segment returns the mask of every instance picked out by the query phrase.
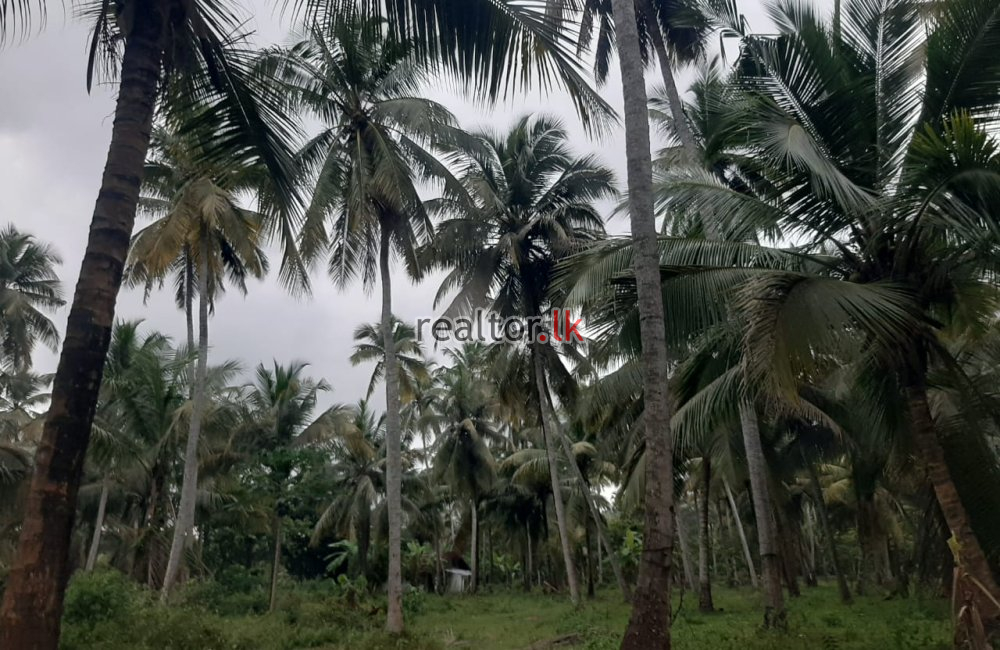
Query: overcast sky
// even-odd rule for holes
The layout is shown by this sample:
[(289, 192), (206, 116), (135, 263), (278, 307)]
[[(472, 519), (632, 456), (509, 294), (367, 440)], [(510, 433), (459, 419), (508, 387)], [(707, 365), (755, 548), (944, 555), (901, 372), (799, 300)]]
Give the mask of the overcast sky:
[[(102, 87), (86, 93), (87, 26), (52, 11), (43, 33), (0, 51), (0, 219), (53, 245), (64, 260), (59, 272), (68, 304), (72, 297), (109, 141), (114, 105), (114, 88)], [(232, 291), (220, 300), (210, 326), (210, 362), (237, 358), (248, 371), (259, 362), (302, 360), (311, 363), (310, 375), (325, 378), (334, 389), (324, 402), (353, 402), (364, 395), (371, 368), (351, 366), (348, 360), (352, 345), (352, 331), (359, 323), (376, 321), (380, 311), (378, 292), (368, 296), (360, 287), (338, 292), (320, 272), (315, 273), (313, 296), (300, 299), (289, 297), (273, 278), (251, 283), (246, 298)], [(587, 140), (564, 94), (533, 91), (526, 96), (494, 106), (477, 105), (439, 87), (426, 93), (451, 108), (465, 128), (502, 128), (528, 112), (541, 111), (564, 118), (579, 153), (595, 152), (619, 174), (619, 185), (625, 186), (624, 134), (617, 132), (597, 142)], [(148, 325), (180, 341), (184, 335), (184, 314), (175, 308), (169, 289), (156, 295), (144, 306), (141, 291), (124, 290), (118, 299), (117, 318), (144, 319)], [(393, 289), (394, 312), (406, 322), (437, 315), (431, 306), (438, 282), (434, 276), (415, 286), (397, 272)], [(287, 42), (291, 26), (270, 8), (277, 4), (257, 0), (246, 5), (253, 14), (248, 24), (258, 45)], [(740, 0), (740, 7), (758, 30), (767, 25), (759, 0)], [(41, 347), (34, 355), (38, 372), (54, 372), (58, 354)], [(610, 103), (620, 111), (621, 101), (617, 74), (603, 92)], [(68, 306), (52, 316), (62, 332), (65, 325)], [(627, 224), (617, 221), (608, 225), (612, 232), (625, 232)], [(280, 260), (272, 255), (272, 267), (276, 269)], [(650, 83), (658, 76), (651, 70)]]

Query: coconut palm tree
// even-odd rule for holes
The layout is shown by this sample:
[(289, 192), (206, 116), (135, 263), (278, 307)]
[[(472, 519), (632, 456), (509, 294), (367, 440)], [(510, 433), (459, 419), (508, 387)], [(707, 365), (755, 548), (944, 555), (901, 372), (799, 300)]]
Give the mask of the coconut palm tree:
[[(158, 91), (164, 79), (185, 80), (183, 95), (213, 100), (205, 121), (216, 123), (206, 128), (213, 152), (223, 159), (234, 151), (263, 158), (283, 200), (290, 197), (287, 159), (279, 150), (281, 128), (272, 128), (282, 115), (252, 101), (257, 95), (244, 58), (233, 53), (237, 21), (230, 6), (216, 1), (181, 10), (170, 2), (112, 13), (108, 1), (88, 3), (83, 13), (95, 24), (90, 50), (88, 88), (98, 67), (110, 73), (120, 69), (120, 88), (112, 141), (84, 263), (64, 348), (65, 364), (55, 379), (55, 417), (50, 419), (49, 447), (56, 438), (77, 441), (80, 448), (48, 450), (39, 467), (53, 482), (74, 488), (53, 490), (74, 501), (76, 470), (59, 477), (48, 472), (51, 454), (81, 459), (85, 450), (122, 267), (138, 201), (139, 185)], [(598, 127), (614, 112), (587, 84), (562, 22), (534, 3), (480, 0), (464, 7), (442, 6), (439, 0), (414, 0), (409, 3), (361, 3), (353, 7), (386, 22), (397, 37), (415, 41), (424, 60), (442, 64), (485, 97), (494, 98), (509, 90), (512, 77), (527, 86), (539, 79), (545, 85), (556, 79), (569, 89), (580, 115)], [(29, 585), (22, 585), (19, 567), (14, 582), (23, 610), (21, 615), (1, 614), (20, 621), (47, 620), (34, 634), (57, 638), (61, 597), (28, 599)], [(0, 43), (30, 26), (33, 13), (44, 15), (46, 2), (11, 3), (4, 0), (0, 6)], [(48, 566), (67, 552), (68, 515), (44, 523), (40, 498), (29, 509), (30, 521), (53, 528), (60, 544), (46, 544), (52, 556), (37, 564)], [(24, 572), (41, 576), (31, 588), (45, 594), (63, 593), (65, 572), (43, 573), (25, 567)], [(356, 12), (331, 10), (326, 1), (304, 1), (309, 19), (352, 17)], [(305, 278), (301, 264), (290, 263), (284, 276), (296, 284)], [(293, 228), (278, 228), (290, 253)], [(392, 604), (393, 629), (403, 629), (396, 604)], [(14, 609), (14, 596), (8, 596), (3, 612)], [(63, 402), (73, 390), (78, 399), (64, 407)], [(34, 535), (30, 544), (41, 544), (42, 535)], [(93, 386), (92, 390), (80, 393), (78, 386)], [(47, 510), (71, 512), (72, 507)], [(117, 21), (119, 12), (130, 20)]]
[[(398, 361), (399, 373), (398, 383), (401, 403), (404, 407), (417, 398), (421, 386), (430, 380), (429, 364), (424, 357), (423, 347), (417, 339), (415, 328), (392, 316), (394, 345)], [(384, 357), (383, 338), (379, 324), (361, 324), (354, 330), (355, 347), (350, 359), (353, 366), (374, 361), (374, 366), (366, 395), (366, 399), (371, 397), (377, 384), (384, 379)]]
[(381, 24), (360, 20), (337, 25), (329, 35), (315, 29), (310, 38), (275, 60), (275, 71), (285, 85), (294, 106), (325, 121), (321, 133), (307, 143), (299, 155), (305, 169), (314, 176), (315, 185), (303, 228), (303, 250), (308, 256), (329, 255), (329, 273), (337, 285), (343, 287), (359, 276), (366, 289), (372, 289), (378, 272), (382, 295), (381, 328), (386, 396), (387, 502), (389, 517), (389, 557), (387, 629), (395, 634), (403, 630), (401, 556), (402, 505), (401, 500), (401, 403), (399, 391), (399, 366), (392, 323), (391, 261), (395, 254), (403, 258), (408, 275), (419, 279), (423, 271), (415, 250), (432, 235), (433, 228), (416, 189), (417, 180), (448, 174), (424, 147), (454, 135), (453, 118), (443, 106), (415, 95), (427, 70), (416, 62), (408, 45), (383, 35)]
[[(817, 343), (819, 334), (800, 321), (795, 326), (801, 337), (785, 337), (786, 318), (823, 292), (825, 305), (838, 294), (845, 324), (861, 327), (872, 347), (887, 352), (872, 363), (905, 400), (909, 430), (960, 549), (960, 568), (980, 582), (979, 609), (986, 615), (1000, 613), (984, 593), (1000, 594), (945, 457), (927, 397), (927, 375), (935, 363), (948, 363), (949, 355), (941, 343), (942, 328), (959, 309), (977, 310), (985, 278), (991, 277), (996, 262), (987, 251), (995, 235), (987, 197), (998, 191), (997, 144), (990, 134), (1000, 98), (991, 90), (1000, 74), (989, 53), (1000, 35), (997, 2), (962, 0), (940, 8), (926, 33), (918, 8), (901, 2), (884, 6), (860, 2), (845, 3), (840, 29), (833, 30), (810, 8), (781, 5), (776, 11), (780, 35), (769, 40), (745, 34), (731, 11), (726, 17), (748, 45), (739, 83), (750, 99), (740, 107), (745, 136), (743, 151), (756, 161), (741, 160), (740, 171), (763, 181), (742, 193), (719, 181), (693, 175), (669, 187), (675, 202), (686, 210), (728, 211), (734, 221), (777, 224), (786, 231), (799, 229), (811, 249), (828, 254), (824, 274), (776, 273), (751, 284), (745, 303), (750, 382), (790, 396), (791, 369), (808, 359), (796, 344), (777, 353), (774, 345)], [(850, 102), (838, 90), (851, 86)]]
[(293, 362), (284, 367), (274, 361), (272, 369), (260, 364), (255, 371), (254, 381), (246, 395), (246, 399), (254, 415), (248, 430), (259, 461), (266, 471), (273, 504), (272, 535), (273, 556), (271, 574), (269, 609), (273, 611), (277, 596), (277, 580), (281, 563), (282, 523), (285, 505), (282, 500), (286, 485), (299, 463), (296, 452), (325, 443), (336, 437), (348, 425), (350, 418), (349, 410), (339, 404), (315, 415), (319, 394), (331, 389), (325, 381), (314, 381), (302, 375), (308, 365), (302, 362)]
[[(458, 289), (445, 313), (467, 313), (484, 307), (501, 318), (537, 319), (549, 313), (549, 288), (552, 270), (557, 260), (604, 235), (604, 228), (593, 202), (614, 195), (612, 171), (600, 165), (594, 156), (574, 157), (567, 147), (567, 134), (559, 122), (550, 118), (525, 116), (506, 133), (477, 133), (475, 141), (450, 147), (452, 163), (458, 167), (468, 194), (435, 202), (433, 207), (449, 216), (438, 228), (437, 238), (427, 253), (438, 265), (451, 269), (438, 291), (438, 301), (454, 289)], [(578, 602), (579, 594), (564, 512), (556, 456), (559, 437), (548, 391), (545, 366), (559, 357), (538, 331), (528, 333), (533, 387), (550, 462), (555, 507), (572, 601)]]
[(667, 371), (668, 364), (652, 191), (652, 168), (644, 70), (640, 48), (635, 6), (632, 0), (612, 0), (613, 18), (618, 46), (618, 58), (622, 77), (630, 222), (635, 251), (634, 263), (641, 328), (647, 462), (645, 469), (647, 474), (645, 502), (644, 548), (629, 625), (622, 643), (623, 650), (656, 647), (669, 647), (669, 593), (670, 558), (673, 541), (671, 516), (672, 504), (672, 458)]
[(334, 498), (324, 510), (313, 529), (311, 544), (316, 546), (332, 532), (352, 540), (357, 544), (358, 575), (366, 576), (368, 572), (368, 559), (371, 546), (372, 522), (377, 507), (384, 500), (386, 492), (384, 415), (377, 417), (365, 399), (350, 407), (346, 424), (330, 441), (331, 461), (329, 467)]
[(23, 370), (31, 366), (31, 356), (36, 344), (40, 342), (54, 350), (60, 341), (57, 329), (44, 312), (50, 312), (63, 305), (62, 292), (55, 267), (62, 262), (57, 253), (48, 245), (37, 241), (32, 235), (19, 232), (11, 223), (0, 230), (0, 344), (4, 356), (3, 363), (14, 370)]
[[(160, 3), (133, 3), (112, 8), (109, 2), (86, 3), (80, 11), (93, 25), (88, 72), (88, 88), (97, 73), (119, 79), (111, 143), (71, 309), (60, 361), (54, 378), (50, 413), (45, 425), (21, 535), (20, 550), (0, 610), (0, 638), (5, 647), (56, 647), (75, 501), (112, 328), (116, 300), (133, 225), (154, 113), (160, 96), (170, 95), (182, 111), (197, 103), (206, 157), (214, 159), (262, 159), (273, 177), (277, 196), (287, 200), (291, 194), (291, 159), (280, 147), (289, 130), (260, 80), (252, 75), (250, 58), (237, 48), (240, 21), (231, 4), (211, 1), (185, 7), (171, 0)], [(31, 16), (28, 5), (4, 3), (0, 39), (7, 40), (16, 26), (29, 24)]]
[(149, 192), (141, 205), (158, 219), (135, 235), (125, 271), (129, 284), (144, 284), (147, 293), (171, 273), (178, 274), (179, 301), (185, 306), (188, 326), (189, 345), (193, 344), (193, 294), (198, 296), (198, 354), (191, 384), (193, 406), (184, 458), (184, 473), (175, 529), (161, 594), (163, 600), (169, 596), (179, 572), (184, 549), (193, 530), (198, 482), (198, 457), (199, 441), (206, 404), (209, 335), (208, 331), (209, 313), (224, 288), (226, 276), (242, 293), (246, 293), (246, 277), (264, 277), (269, 266), (262, 248), (265, 224), (261, 215), (238, 206), (239, 192), (263, 191), (261, 184), (266, 171), (259, 162), (229, 165), (199, 165), (198, 140), (186, 133), (183, 123), (154, 129), (145, 186)]
[(435, 442), (436, 450), (432, 465), (434, 479), (446, 482), (450, 487), (454, 496), (468, 498), (471, 523), (471, 589), (477, 590), (479, 575), (479, 512), (482, 501), (496, 482), (495, 461), (488, 443), (500, 440), (500, 435), (496, 428), (496, 403), (481, 369), (486, 363), (486, 349), (482, 343), (466, 343), (458, 350), (447, 349), (444, 353), (453, 362), (436, 373), (439, 395), (435, 408), (439, 422), (439, 434)]

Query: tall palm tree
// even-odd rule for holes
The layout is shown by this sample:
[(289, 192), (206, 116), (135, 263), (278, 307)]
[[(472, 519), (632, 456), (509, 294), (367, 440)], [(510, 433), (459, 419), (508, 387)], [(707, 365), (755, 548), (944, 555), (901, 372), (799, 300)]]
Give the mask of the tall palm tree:
[(386, 393), (387, 500), (389, 519), (389, 553), (387, 629), (394, 634), (403, 631), (401, 556), (402, 505), (401, 498), (401, 401), (399, 391), (399, 369), (392, 315), (391, 262), (395, 254), (403, 258), (408, 275), (418, 279), (424, 272), (416, 255), (417, 247), (431, 236), (433, 228), (416, 189), (417, 179), (446, 175), (446, 171), (424, 147), (453, 135), (453, 118), (442, 105), (415, 96), (427, 70), (414, 60), (410, 46), (385, 35), (381, 23), (359, 20), (336, 25), (329, 36), (315, 29), (311, 37), (275, 62), (277, 73), (284, 81), (294, 106), (324, 121), (322, 131), (305, 145), (299, 156), (305, 169), (314, 175), (315, 185), (303, 229), (303, 250), (308, 256), (329, 253), (329, 274), (341, 288), (359, 276), (367, 290), (375, 284), (377, 271), (382, 294), (381, 329)]
[[(183, 7), (177, 1), (128, 3), (112, 11), (110, 2), (91, 2), (82, 7), (84, 18), (94, 21), (87, 87), (98, 71), (118, 77), (119, 83), (110, 147), (53, 385), (52, 400), (36, 462), (18, 552), (0, 611), (0, 643), (6, 647), (55, 647), (59, 636), (62, 596), (68, 576), (67, 565), (75, 503), (112, 327), (116, 300), (133, 225), (154, 112), (162, 90), (189, 106), (194, 98), (205, 107), (198, 115), (202, 124), (205, 150), (210, 158), (262, 159), (272, 174), (278, 195), (287, 199), (291, 193), (290, 158), (280, 147), (288, 129), (263, 86), (251, 73), (249, 58), (233, 46), (240, 22), (231, 4), (211, 0)], [(4, 3), (0, 39), (6, 41), (16, 26), (30, 23), (29, 5)]]
[[(928, 372), (937, 364), (950, 365), (948, 352), (941, 342), (941, 332), (957, 312), (977, 311), (985, 278), (992, 277), (997, 262), (988, 251), (995, 236), (988, 199), (998, 191), (997, 143), (991, 135), (999, 99), (994, 91), (1000, 72), (989, 53), (1000, 36), (1000, 9), (995, 1), (959, 0), (936, 11), (926, 32), (919, 8), (901, 1), (882, 6), (863, 2), (846, 3), (839, 29), (831, 29), (811, 7), (775, 6), (780, 35), (770, 39), (747, 34), (733, 10), (722, 16), (748, 47), (738, 80), (749, 99), (737, 105), (743, 126), (742, 156), (738, 173), (763, 180), (740, 192), (715, 178), (690, 174), (669, 183), (674, 203), (686, 209), (728, 213), (734, 222), (777, 225), (786, 231), (798, 230), (810, 249), (830, 255), (819, 271), (769, 274), (749, 286), (743, 304), (747, 320), (747, 368), (751, 385), (791, 397), (791, 369), (808, 360), (799, 344), (816, 345), (825, 336), (797, 321), (795, 337), (788, 335), (786, 318), (823, 293), (823, 303), (836, 306), (843, 326), (860, 329), (875, 352), (874, 371), (905, 399), (909, 430), (948, 523), (959, 544), (960, 567), (983, 585), (977, 595), (981, 613), (1000, 614), (984, 593), (1000, 594), (968, 514), (968, 500), (957, 490), (928, 401)], [(822, 321), (829, 326), (833, 314), (826, 311)], [(850, 86), (850, 102), (840, 92)]]
[(142, 203), (145, 209), (160, 218), (134, 236), (125, 272), (130, 284), (144, 284), (147, 292), (173, 271), (179, 276), (179, 294), (187, 315), (189, 344), (193, 343), (192, 293), (198, 295), (198, 351), (191, 389), (193, 406), (184, 458), (184, 472), (176, 523), (161, 594), (163, 600), (169, 596), (181, 566), (183, 550), (193, 532), (198, 481), (198, 457), (199, 441), (207, 399), (208, 325), (210, 311), (223, 290), (226, 275), (245, 294), (247, 276), (262, 278), (269, 267), (262, 247), (264, 222), (260, 214), (241, 208), (238, 204), (238, 192), (263, 191), (261, 184), (266, 171), (259, 163), (224, 165), (198, 165), (198, 140), (184, 134), (182, 123), (169, 128), (154, 130), (151, 148), (152, 160), (147, 166), (146, 185), (152, 195)]
[[(468, 194), (435, 202), (435, 207), (451, 217), (442, 223), (428, 255), (439, 265), (451, 269), (438, 292), (439, 300), (452, 289), (458, 290), (445, 313), (466, 313), (483, 307), (502, 318), (538, 319), (549, 312), (549, 288), (555, 261), (604, 235), (604, 228), (593, 201), (614, 195), (612, 171), (600, 165), (594, 156), (574, 157), (568, 149), (566, 132), (559, 122), (550, 118), (525, 116), (506, 133), (480, 132), (474, 141), (451, 147), (453, 163), (461, 169), (462, 180)], [(544, 337), (526, 341), (532, 368), (531, 378), (549, 460), (555, 508), (572, 601), (579, 601), (579, 591), (572, 557), (556, 457), (559, 436), (547, 389), (546, 361), (559, 356)]]
[(670, 434), (671, 407), (669, 402), (667, 373), (668, 359), (666, 344), (652, 190), (652, 167), (645, 81), (636, 20), (636, 10), (632, 0), (612, 0), (614, 24), (618, 43), (618, 58), (621, 71), (625, 118), (628, 200), (632, 237), (635, 249), (634, 261), (642, 344), (646, 462), (644, 548), (630, 621), (622, 643), (623, 650), (669, 646), (670, 570), (673, 541), (671, 515), (673, 494), (672, 444)]
[(331, 533), (337, 533), (345, 539), (353, 539), (357, 545), (358, 575), (366, 576), (368, 572), (368, 561), (371, 545), (372, 521), (378, 504), (384, 500), (386, 490), (384, 416), (376, 416), (365, 399), (349, 408), (346, 423), (330, 441), (331, 462), (329, 468), (332, 480), (333, 499), (323, 511), (313, 529), (311, 544), (317, 545)]
[[(282, 197), (289, 198), (287, 159), (278, 149), (273, 125), (282, 115), (256, 106), (254, 89), (243, 62), (226, 45), (238, 41), (232, 7), (215, 0), (184, 9), (172, 1), (119, 12), (132, 20), (118, 21), (107, 1), (88, 3), (84, 13), (95, 25), (90, 51), (88, 87), (98, 63), (113, 73), (119, 52), (121, 57), (119, 92), (112, 141), (88, 243), (63, 351), (66, 359), (55, 379), (54, 414), (37, 474), (51, 476), (54, 494), (65, 495), (70, 506), (75, 499), (77, 464), (63, 475), (49, 473), (50, 458), (82, 459), (86, 446), (128, 240), (131, 233), (157, 93), (164, 79), (186, 79), (190, 96), (212, 97), (214, 126), (207, 129), (214, 150), (223, 157), (234, 150), (264, 159)], [(440, 63), (485, 97), (495, 98), (508, 90), (513, 77), (526, 86), (538, 80), (547, 85), (555, 78), (570, 90), (578, 113), (598, 128), (614, 112), (588, 85), (561, 21), (550, 19), (542, 6), (510, 0), (480, 0), (464, 6), (442, 5), (441, 0), (411, 0), (406, 3), (360, 3), (354, 7), (387, 21), (395, 36), (416, 41), (425, 60)], [(11, 636), (20, 640), (35, 620), (47, 619), (32, 633), (48, 640), (56, 639), (66, 574), (61, 571), (41, 573), (41, 566), (63, 566), (68, 548), (70, 507), (42, 509), (39, 495), (28, 510), (29, 520), (42, 531), (24, 543), (38, 546), (45, 537), (49, 556), (32, 568), (18, 568), (9, 594), (20, 593), (21, 615), (7, 613), (15, 608), (14, 595), (7, 596), (0, 616), (23, 621)], [(35, 5), (44, 17), (46, 1), (17, 3), (1, 0), (0, 43), (30, 26)], [(303, 1), (309, 19), (349, 17), (355, 12), (330, 11), (326, 0)], [(286, 278), (303, 280), (302, 266), (289, 263)], [(278, 228), (289, 250), (290, 227)], [(76, 442), (58, 450), (53, 446), (56, 439)], [(43, 510), (61, 514), (43, 522)], [(21, 573), (40, 576), (22, 583)], [(30, 590), (56, 597), (27, 596)], [(185, 74), (175, 76), (170, 73), (181, 66)], [(33, 494), (42, 494), (41, 479)]]
[[(423, 345), (417, 340), (415, 328), (392, 316), (394, 345), (398, 361), (399, 373), (398, 381), (401, 405), (405, 406), (418, 397), (420, 386), (430, 380), (429, 365), (424, 356)], [(366, 395), (370, 399), (377, 384), (384, 379), (385, 357), (383, 346), (384, 339), (379, 324), (361, 324), (354, 331), (355, 347), (350, 359), (353, 366), (374, 361), (375, 365)]]
[(330, 440), (343, 430), (349, 419), (347, 410), (341, 406), (335, 406), (315, 415), (319, 394), (331, 389), (325, 381), (314, 381), (302, 375), (308, 364), (294, 361), (285, 367), (274, 361), (273, 368), (268, 368), (262, 364), (256, 368), (254, 380), (246, 397), (254, 415), (251, 425), (253, 444), (262, 465), (266, 468), (269, 485), (274, 505), (272, 516), (272, 560), (269, 605), (269, 610), (275, 609), (277, 594), (277, 581), (281, 565), (282, 525), (285, 505), (283, 499), (287, 481), (296, 469), (297, 461), (294, 452), (307, 446), (314, 446)]
[(440, 423), (433, 465), (433, 477), (447, 483), (455, 496), (468, 498), (471, 522), (471, 587), (474, 593), (478, 586), (479, 574), (479, 512), (482, 500), (496, 482), (496, 467), (489, 443), (500, 438), (496, 425), (496, 403), (481, 369), (486, 363), (486, 348), (480, 343), (465, 343), (460, 350), (445, 350), (452, 364), (439, 370), (436, 376), (440, 397), (435, 407)]
[(19, 232), (11, 223), (0, 230), (0, 344), (4, 356), (3, 363), (12, 369), (23, 370), (30, 366), (32, 350), (39, 341), (54, 350), (59, 343), (59, 336), (55, 326), (45, 314), (63, 305), (62, 292), (55, 267), (62, 262), (57, 253), (48, 245), (37, 241), (32, 235)]

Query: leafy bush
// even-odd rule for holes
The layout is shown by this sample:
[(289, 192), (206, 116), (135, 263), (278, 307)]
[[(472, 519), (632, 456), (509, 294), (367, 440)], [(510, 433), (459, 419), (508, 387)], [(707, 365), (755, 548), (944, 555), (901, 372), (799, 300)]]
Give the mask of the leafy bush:
[(142, 593), (133, 581), (118, 571), (96, 571), (91, 573), (78, 573), (72, 579), (66, 592), (64, 605), (63, 622), (70, 625), (95, 625), (106, 621), (121, 620), (128, 618), (143, 598)]

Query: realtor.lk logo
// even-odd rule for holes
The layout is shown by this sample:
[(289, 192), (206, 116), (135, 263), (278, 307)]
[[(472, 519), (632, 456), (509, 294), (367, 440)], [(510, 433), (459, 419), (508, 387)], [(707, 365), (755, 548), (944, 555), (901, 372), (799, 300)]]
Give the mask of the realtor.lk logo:
[(468, 316), (449, 318), (442, 317), (437, 319), (423, 318), (417, 319), (416, 329), (417, 341), (423, 341), (430, 338), (438, 342), (454, 341), (461, 342), (481, 341), (532, 342), (582, 342), (584, 338), (580, 331), (582, 324), (582, 318), (573, 318), (569, 309), (553, 309), (550, 315), (521, 318), (511, 317), (503, 317), (495, 313), (478, 310)]

